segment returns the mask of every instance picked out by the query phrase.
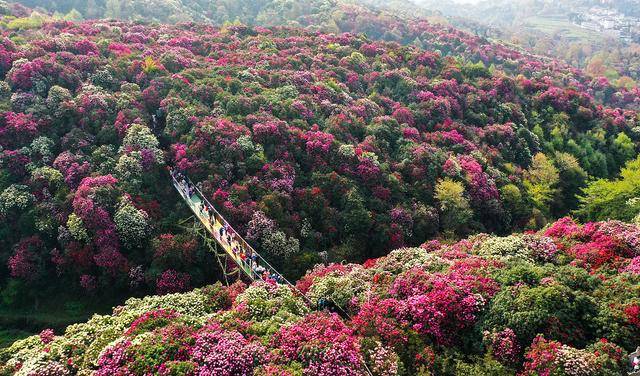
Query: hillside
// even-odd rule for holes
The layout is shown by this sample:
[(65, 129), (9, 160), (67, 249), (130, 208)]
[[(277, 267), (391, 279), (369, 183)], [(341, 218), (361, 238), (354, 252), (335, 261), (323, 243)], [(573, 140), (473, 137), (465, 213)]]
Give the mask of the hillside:
[[(451, 24), (479, 35), (488, 35), (511, 46), (520, 46), (515, 50), (511, 47), (502, 52), (505, 58), (539, 61), (551, 70), (560, 70), (586, 86), (594, 79), (606, 82), (627, 99), (621, 103), (617, 101), (616, 106), (629, 106), (628, 92), (632, 91), (631, 100), (637, 96), (637, 86), (634, 80), (638, 78), (637, 45), (621, 43), (603, 35), (580, 31), (581, 37), (574, 38), (553, 27), (547, 30), (527, 26), (525, 20), (543, 24), (544, 20), (533, 20), (540, 11), (541, 4), (524, 0), (516, 5), (506, 2), (496, 7), (484, 2), (474, 6), (457, 6), (449, 1), (419, 3), (419, 7), (409, 0), (382, 1), (374, 0), (265, 0), (257, 1), (241, 0), (233, 1), (211, 0), (158, 0), (130, 1), (126, 0), (58, 1), (21, 0), (15, 3), (33, 6), (45, 13), (55, 12), (54, 17), (75, 20), (86, 18), (115, 18), (140, 22), (147, 21), (176, 23), (190, 21), (211, 23), (218, 26), (231, 22), (257, 26), (290, 26), (330, 32), (365, 33), (370, 39), (391, 41), (439, 50), (443, 47), (452, 47), (462, 43), (466, 47), (453, 50), (443, 49), (441, 53), (476, 61), (480, 59), (486, 60), (482, 50), (492, 50), (504, 43), (497, 44), (450, 27), (433, 25), (426, 27), (424, 23)], [(553, 12), (570, 9), (573, 0), (560, 4), (545, 3), (543, 8)], [(503, 16), (510, 20), (524, 20), (520, 23), (492, 25), (488, 20), (493, 16)], [(587, 76), (562, 62), (567, 62), (590, 72)], [(511, 73), (516, 74), (529, 67), (511, 66)], [(517, 17), (510, 14), (510, 9), (519, 13)], [(447, 15), (449, 19), (442, 18), (440, 11)], [(556, 61), (538, 55), (555, 57)]]
[(75, 10), (83, 17), (87, 19), (114, 18), (128, 20), (143, 20), (167, 23), (188, 22), (188, 21), (205, 22), (221, 25), (226, 22), (238, 21), (247, 24), (259, 24), (264, 26), (289, 24), (293, 25), (298, 24), (305, 19), (312, 19), (320, 25), (325, 21), (321, 18), (330, 16), (337, 4), (337, 0), (257, 0), (253, 1), (243, 0), (234, 1), (224, 0), (94, 0), (87, 1), (81, 0), (61, 0), (44, 2), (39, 0), (21, 0), (20, 3), (31, 8), (39, 8), (49, 12), (57, 12), (65, 14)]
[(416, 0), (417, 8), (443, 14), (452, 25), (521, 47), (533, 53), (556, 57), (584, 70), (595, 76), (605, 76), (619, 86), (635, 87), (640, 77), (639, 51), (640, 45), (640, 4), (636, 1), (618, 0), (600, 1), (564, 0), (545, 1), (531, 0), (497, 0), (479, 1), (458, 6), (454, 1), (432, 0)]
[[(167, 22), (204, 22), (220, 25), (230, 22), (264, 26), (301, 26), (326, 32), (365, 32), (369, 37), (410, 43), (419, 38), (406, 30), (407, 21), (422, 19), (446, 24), (516, 46), (531, 53), (553, 57), (588, 71), (594, 77), (604, 76), (617, 87), (635, 88), (640, 77), (637, 36), (640, 31), (640, 20), (630, 21), (633, 26), (629, 29), (622, 24), (618, 24), (615, 31), (601, 31), (588, 30), (578, 25), (592, 17), (604, 17), (591, 14), (589, 10), (600, 2), (574, 0), (546, 2), (525, 0), (511, 1), (489, 1), (460, 5), (454, 1), (400, 0), (390, 1), (368, 0), (290, 0), (232, 1), (210, 0), (156, 0), (134, 1), (125, 0), (61, 1), (19, 0), (23, 4), (75, 20), (84, 18), (116, 18), (125, 20)], [(624, 1), (607, 4), (606, 8), (634, 18), (636, 6)], [(625, 38), (615, 37), (624, 30)]]
[[(0, 348), (0, 376), (91, 375), (369, 375), (614, 376), (626, 372), (627, 354), (636, 348), (640, 327), (640, 90), (549, 59), (428, 21), (405, 1), (245, 0), (51, 1), (38, 10), (0, 1)], [(289, 288), (263, 273), (264, 282), (223, 284), (222, 268), (196, 232), (193, 214), (172, 185), (169, 170), (187, 175), (243, 237), (296, 286)]]
[(395, 13), (402, 11), (403, 17), (430, 16), (432, 12), (422, 10), (409, 0), (382, 1), (378, 0), (259, 0), (255, 1), (241, 0), (232, 1), (226, 0), (103, 0), (57, 0), (44, 2), (40, 0), (19, 0), (18, 2), (28, 7), (63, 14), (74, 12), (87, 19), (106, 18), (114, 18), (128, 20), (142, 20), (173, 23), (186, 21), (207, 22), (221, 25), (227, 22), (238, 21), (246, 24), (266, 26), (310, 24), (312, 20), (314, 27), (323, 28), (332, 26), (331, 17), (339, 17), (342, 6), (362, 6), (371, 11), (382, 9), (391, 10)]
[[(638, 50), (637, 38), (628, 36), (638, 34), (638, 25), (629, 29), (619, 25), (614, 33), (588, 30), (578, 25), (589, 17), (589, 9), (594, 6), (600, 6), (599, 2), (574, 0), (560, 1), (482, 1), (477, 3), (459, 5), (455, 1), (407, 0), (384, 1), (374, 0), (289, 0), (233, 1), (211, 0), (155, 0), (135, 1), (125, 0), (59, 1), (19, 0), (23, 4), (50, 12), (56, 12), (74, 18), (115, 18), (129, 20), (145, 20), (161, 22), (183, 22), (187, 21), (206, 22), (218, 25), (235, 21), (250, 25), (271, 26), (281, 25), (292, 26), (303, 26), (327, 32), (354, 32), (359, 29), (374, 38), (396, 39), (398, 35), (396, 27), (386, 28), (389, 32), (377, 37), (377, 31), (365, 24), (360, 27), (340, 22), (349, 14), (355, 12), (360, 20), (383, 18), (387, 24), (391, 21), (400, 25), (417, 18), (434, 20), (520, 46), (530, 52), (557, 58), (589, 71), (593, 76), (605, 76), (619, 87), (636, 87), (640, 74), (640, 66), (637, 62)], [(607, 8), (634, 18), (637, 4), (627, 1), (617, 1), (608, 4)], [(616, 36), (622, 29), (626, 33), (624, 40)]]
[(403, 246), (414, 246), (434, 237), (450, 239), (482, 231), (505, 234), (525, 228), (536, 228), (577, 208), (579, 191), (591, 177), (613, 177), (627, 161), (635, 157), (639, 142), (638, 115), (632, 108), (637, 104), (636, 92), (616, 88), (556, 62), (537, 59), (456, 30), (419, 21), (403, 23), (354, 10), (340, 18), (343, 25), (357, 32), (367, 27), (378, 36), (391, 35), (424, 47), (372, 40), (359, 34), (325, 34), (308, 30), (231, 25), (221, 28), (200, 24), (165, 25), (103, 21), (72, 22), (31, 17), (3, 18), (0, 60), (2, 118), (0, 122), (1, 163), (0, 186), (0, 234), (2, 295), (7, 307), (29, 305), (61, 289), (80, 297), (181, 291), (217, 278), (211, 257), (191, 233), (177, 225), (190, 214), (170, 186), (164, 167), (170, 165), (186, 171), (241, 232), (289, 277), (297, 278), (318, 261), (361, 261)]
[[(401, 248), (384, 257), (361, 264), (317, 266), (298, 282), (298, 287), (314, 303), (309, 306), (288, 287), (259, 283), (248, 286), (238, 283), (226, 288), (218, 284), (186, 293), (131, 299), (107, 316), (96, 315), (87, 322), (70, 326), (63, 334), (47, 330), (0, 351), (0, 373), (22, 375), (140, 375), (144, 374), (185, 375), (448, 375), (460, 374), (481, 375), (618, 375), (626, 372), (626, 353), (635, 348), (640, 330), (640, 227), (612, 221), (578, 225), (566, 217), (541, 232), (498, 237), (482, 234), (448, 245), (433, 240), (417, 248)], [(331, 302), (329, 310), (315, 307), (323, 298)]]

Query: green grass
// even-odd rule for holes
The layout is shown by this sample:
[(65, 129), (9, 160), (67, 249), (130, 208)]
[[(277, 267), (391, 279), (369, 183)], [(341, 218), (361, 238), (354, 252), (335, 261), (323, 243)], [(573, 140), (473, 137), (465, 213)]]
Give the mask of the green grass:
[(90, 316), (91, 312), (84, 312), (80, 313), (70, 312), (52, 307), (42, 310), (35, 311), (26, 309), (0, 309), (0, 327), (33, 332), (38, 332), (45, 328), (51, 328), (60, 330), (72, 323), (86, 320)]
[(22, 339), (36, 333), (33, 333), (17, 329), (0, 329), (0, 348), (7, 347), (17, 340)]
[(90, 318), (94, 313), (105, 314), (111, 313), (112, 307), (122, 303), (123, 299), (113, 299), (95, 297), (81, 301), (76, 298), (72, 298), (68, 296), (55, 296), (45, 301), (41, 301), (37, 309), (33, 307), (14, 307), (0, 306), (0, 348), (8, 346), (14, 341), (39, 332), (47, 328), (53, 329), (57, 335), (63, 333), (66, 327), (74, 323), (83, 322)]
[(598, 41), (603, 39), (603, 36), (596, 32), (587, 30), (575, 25), (565, 18), (557, 16), (536, 16), (523, 19), (523, 25), (528, 28), (542, 32), (549, 35), (559, 33), (565, 37), (578, 40)]

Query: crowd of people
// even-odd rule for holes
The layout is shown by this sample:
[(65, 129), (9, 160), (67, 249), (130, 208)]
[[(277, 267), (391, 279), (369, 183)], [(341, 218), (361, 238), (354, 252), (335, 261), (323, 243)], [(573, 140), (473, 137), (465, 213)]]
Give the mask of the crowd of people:
[[(195, 211), (221, 245), (231, 251), (235, 262), (241, 268), (253, 278), (275, 281), (277, 283), (281, 283), (285, 282), (283, 277), (274, 270), (263, 265), (264, 261), (259, 256), (233, 229), (205, 198), (200, 195), (197, 189), (183, 173), (170, 168), (169, 172), (178, 185), (180, 189), (189, 200), (191, 205), (195, 206)], [(198, 201), (193, 200), (194, 195), (199, 197)]]

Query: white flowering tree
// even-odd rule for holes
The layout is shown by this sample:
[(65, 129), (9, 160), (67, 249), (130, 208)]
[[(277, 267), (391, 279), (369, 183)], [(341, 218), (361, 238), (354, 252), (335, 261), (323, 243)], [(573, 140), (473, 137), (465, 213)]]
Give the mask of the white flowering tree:
[(0, 193), (0, 215), (5, 216), (14, 210), (19, 211), (24, 211), (34, 202), (35, 198), (30, 192), (28, 187), (26, 185), (12, 184)]
[(148, 216), (146, 212), (135, 207), (131, 203), (128, 199), (123, 199), (114, 217), (116, 227), (118, 234), (124, 245), (128, 248), (134, 248), (142, 245), (144, 241), (147, 237), (150, 231), (150, 227), (148, 221)]

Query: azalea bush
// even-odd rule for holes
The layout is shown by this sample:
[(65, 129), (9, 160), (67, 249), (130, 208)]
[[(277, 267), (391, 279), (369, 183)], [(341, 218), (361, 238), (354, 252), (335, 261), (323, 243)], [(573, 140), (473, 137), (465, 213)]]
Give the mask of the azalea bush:
[[(640, 251), (635, 235), (640, 227), (615, 221), (580, 224), (566, 218), (537, 233), (513, 236), (533, 254), (549, 255), (550, 244), (554, 244), (553, 258), (505, 257), (514, 240), (485, 235), (446, 244), (431, 241), (418, 248), (401, 248), (386, 256), (360, 264), (317, 265), (298, 282), (297, 288), (258, 281), (248, 286), (240, 282), (225, 287), (220, 283), (184, 293), (173, 293), (129, 300), (108, 315), (94, 315), (88, 322), (71, 325), (64, 331), (43, 330), (40, 334), (18, 341), (0, 352), (0, 373), (5, 374), (132, 374), (209, 374), (232, 375), (271, 374), (296, 375), (403, 375), (426, 374), (456, 375), (462, 372), (497, 375), (618, 375), (626, 370), (626, 355), (635, 349), (640, 331), (640, 275), (629, 269)], [(595, 266), (581, 261), (572, 249), (592, 243), (607, 233), (619, 239), (616, 258)], [(21, 247), (28, 250), (41, 244), (35, 240)], [(402, 268), (398, 263), (405, 258), (413, 263)]]
[[(617, 86), (555, 60), (544, 60), (464, 32), (418, 19), (406, 19), (362, 6), (319, 0), (305, 0), (290, 13), (288, 4), (272, 0), (259, 7), (243, 1), (238, 9), (216, 0), (196, 12), (171, 2), (149, 0), (136, 6), (125, 2), (77, 4), (84, 16), (139, 16), (173, 22), (192, 20), (205, 23), (154, 24), (110, 20), (80, 21), (76, 13), (66, 18), (46, 16), (21, 7), (7, 5), (0, 26), (0, 285), (13, 304), (28, 304), (63, 291), (83, 299), (90, 295), (120, 299), (133, 293), (173, 293), (212, 282), (222, 275), (211, 254), (190, 230), (176, 225), (192, 214), (171, 185), (166, 166), (185, 172), (241, 235), (290, 280), (297, 280), (317, 263), (360, 263), (402, 248), (379, 265), (391, 274), (430, 262), (430, 272), (444, 272), (453, 261), (440, 255), (418, 253), (415, 248), (435, 238), (445, 243), (483, 232), (506, 236), (515, 231), (539, 229), (576, 209), (582, 220), (601, 220), (615, 213), (628, 222), (637, 216), (634, 157), (639, 143), (638, 90)], [(574, 236), (556, 245), (552, 234), (516, 235), (458, 247), (479, 257), (496, 257), (506, 264), (523, 257), (530, 262), (559, 263), (570, 257), (577, 268), (627, 267), (619, 242), (631, 242), (617, 238), (614, 230), (590, 229), (597, 232), (588, 243), (573, 244)], [(355, 268), (347, 273), (329, 273), (307, 291), (314, 301), (327, 296), (354, 314), (369, 292), (358, 280), (372, 281), (376, 273)], [(492, 294), (443, 275), (442, 286), (464, 285), (457, 298), (449, 302), (467, 312), (453, 327), (467, 328)], [(406, 311), (401, 319), (424, 328), (440, 311), (426, 315)], [(431, 336), (448, 338), (451, 328), (437, 324)], [(242, 8), (241, 20), (263, 26), (209, 22), (235, 19)], [(37, 235), (42, 245), (26, 249), (20, 245)], [(416, 300), (432, 302), (428, 288)]]

